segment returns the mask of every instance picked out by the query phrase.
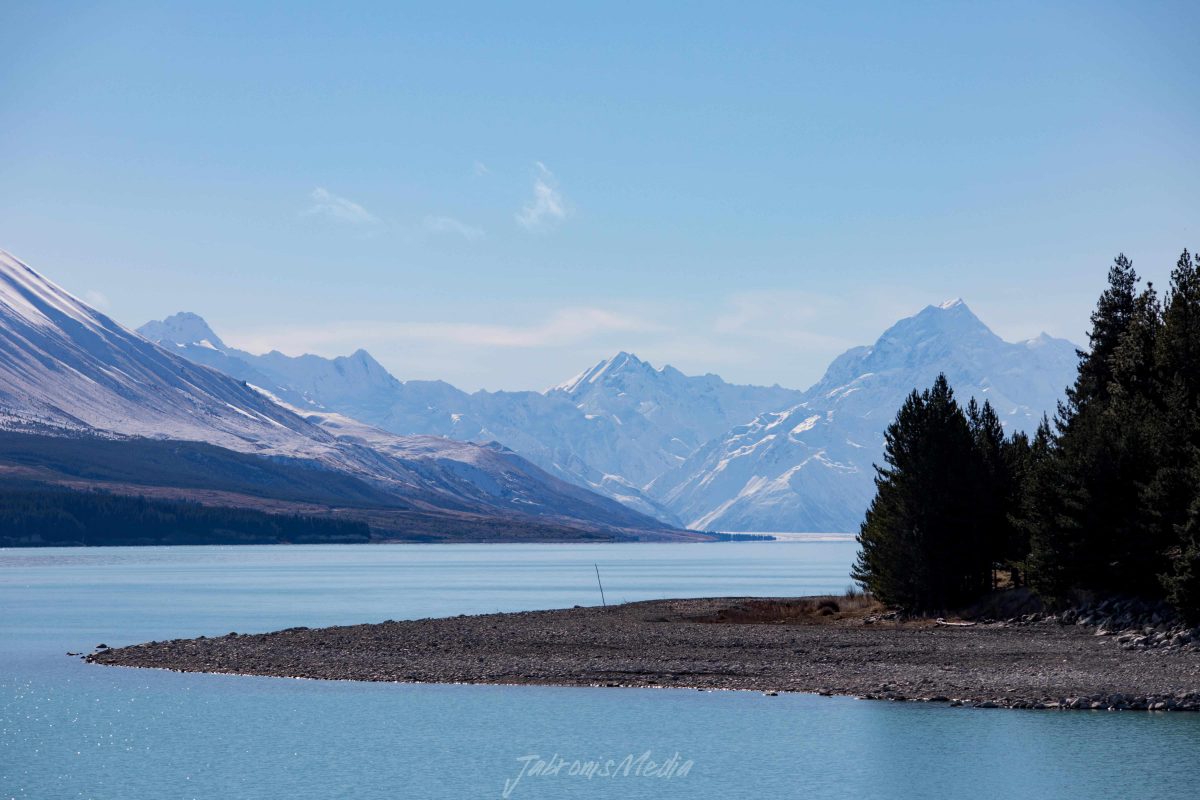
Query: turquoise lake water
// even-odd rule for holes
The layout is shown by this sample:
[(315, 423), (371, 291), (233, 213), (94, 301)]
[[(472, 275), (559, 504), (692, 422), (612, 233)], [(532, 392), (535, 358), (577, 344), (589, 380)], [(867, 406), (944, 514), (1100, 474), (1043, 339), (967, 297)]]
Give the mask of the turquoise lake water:
[[(157, 639), (455, 614), (599, 604), (593, 563), (599, 564), (609, 602), (671, 596), (794, 595), (845, 589), (853, 542), (756, 542), (682, 545), (438, 545), (0, 550), (0, 798), (109, 798), (125, 800), (184, 798), (500, 798), (582, 798), (1189, 798), (1199, 796), (1200, 715), (1090, 712), (1065, 713), (962, 709), (799, 695), (653, 690), (368, 684), (186, 674), (89, 666), (64, 652)], [(559, 766), (534, 775), (538, 760)]]

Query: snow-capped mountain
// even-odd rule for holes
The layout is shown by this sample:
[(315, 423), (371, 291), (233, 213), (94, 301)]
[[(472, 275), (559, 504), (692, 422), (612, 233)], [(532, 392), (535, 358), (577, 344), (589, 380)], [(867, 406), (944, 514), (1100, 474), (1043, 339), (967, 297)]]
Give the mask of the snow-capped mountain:
[[(245, 377), (233, 377), (163, 349), (84, 304), (7, 253), (0, 251), (0, 429), (56, 436), (133, 437), (198, 442), (350, 476), (383, 489), (423, 513), (490, 515), (554, 520), (556, 524), (654, 530), (662, 525), (611, 500), (553, 477), (503, 447), (476, 445), (429, 436), (408, 439), (306, 407), (292, 406), (271, 394), (272, 384), (257, 390)], [(176, 317), (158, 329), (161, 335), (194, 340), (189, 350), (210, 353), (226, 368), (236, 360), (226, 355), (222, 341), (197, 317)], [(353, 356), (328, 366), (336, 375), (370, 374), (372, 363)], [(327, 366), (323, 360), (299, 359), (313, 387), (324, 386)], [(262, 359), (265, 365), (287, 358), (273, 354)], [(249, 375), (264, 383), (265, 372)]]
[(926, 309), (891, 326), (871, 347), (856, 347), (837, 358), (799, 404), (764, 414), (697, 449), (683, 465), (655, 480), (648, 491), (669, 506), (689, 527), (733, 531), (855, 531), (873, 492), (873, 463), (881, 461), (884, 430), (909, 392), (931, 385), (938, 372), (945, 372), (963, 404), (972, 396), (992, 403), (1008, 430), (1033, 430), (1044, 413), (1051, 413), (1077, 368), (1076, 346), (1044, 334), (1031, 340), (1009, 344), (989, 330), (960, 299)]
[(680, 464), (701, 445), (735, 425), (753, 418), (764, 409), (786, 407), (802, 398), (801, 392), (776, 386), (768, 387), (733, 385), (712, 374), (688, 376), (668, 365), (658, 369), (628, 353), (621, 352), (547, 392), (548, 397), (565, 397), (589, 419), (608, 419), (623, 427), (634, 426), (625, 436), (648, 455), (639, 463), (632, 463), (619, 452), (601, 447), (591, 455), (588, 462), (607, 472), (621, 475), (636, 485), (645, 485), (664, 471)]
[(7, 253), (0, 251), (0, 417), (9, 426), (43, 425), (65, 429), (93, 429), (137, 436), (199, 440), (238, 450), (311, 457), (327, 454), (334, 437), (226, 376), (172, 356), (68, 294)]
[(151, 321), (138, 330), (144, 337), (156, 342), (167, 341), (181, 343), (189, 343), (212, 350), (223, 350), (227, 349), (224, 343), (212, 330), (204, 319), (193, 313), (184, 312), (172, 316), (162, 321)]
[(363, 349), (348, 356), (329, 359), (309, 355), (290, 357), (276, 351), (261, 355), (256, 355), (227, 346), (202, 317), (184, 311), (160, 321), (150, 321), (137, 330), (142, 336), (192, 361), (212, 367), (230, 376), (262, 388), (298, 408), (321, 410), (335, 409), (353, 417), (366, 420), (372, 407), (390, 397), (400, 384)]
[(442, 381), (398, 381), (362, 349), (346, 357), (287, 356), (275, 351), (260, 356), (225, 346), (207, 324), (195, 314), (183, 313), (143, 325), (138, 332), (183, 356), (270, 391), (299, 408), (340, 413), (401, 435), (429, 434), (474, 442), (498, 441), (559, 478), (590, 489), (670, 523), (678, 522), (671, 511), (645, 494), (641, 488), (663, 472), (679, 465), (701, 444), (765, 409), (792, 404), (802, 398), (799, 392), (778, 387), (733, 386), (712, 375), (689, 377), (669, 366), (658, 369), (630, 354), (621, 352), (563, 384), (543, 392), (464, 392)]
[(696, 528), (738, 531), (848, 531), (856, 528), (873, 490), (873, 464), (881, 457), (883, 432), (908, 391), (930, 385), (938, 372), (945, 371), (964, 403), (969, 396), (991, 400), (1008, 428), (1031, 429), (1045, 412), (1052, 412), (1077, 365), (1074, 345), (1045, 335), (1020, 343), (1007, 343), (987, 328), (960, 299), (927, 309), (890, 327), (872, 346), (853, 348), (835, 360), (819, 383), (804, 392), (778, 387), (734, 386), (714, 375), (688, 376), (669, 366), (657, 368), (624, 351), (543, 392), (463, 392), (442, 381), (398, 381), (364, 351), (329, 360), (315, 356), (255, 355), (230, 348), (196, 315), (180, 315), (143, 326), (140, 332), (187, 357), (269, 390), (302, 409), (344, 414), (400, 435), (429, 434), (476, 442), (498, 441), (557, 476), (669, 522)]

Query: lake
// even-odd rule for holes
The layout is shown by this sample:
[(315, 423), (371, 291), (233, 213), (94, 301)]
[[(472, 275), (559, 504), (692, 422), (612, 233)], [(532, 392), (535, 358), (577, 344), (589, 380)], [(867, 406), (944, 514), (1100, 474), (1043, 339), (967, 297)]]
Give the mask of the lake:
[(844, 590), (855, 546), (851, 541), (800, 541), (697, 544), (515, 545), (401, 545), (0, 550), (0, 798), (111, 798), (125, 800), (184, 798), (454, 798), (805, 798), (1175, 798), (1196, 796), (1194, 765), (1200, 753), (1200, 715), (981, 710), (798, 695), (660, 690), (370, 684), (176, 673), (91, 666), (64, 653), (159, 639), (457, 614), (600, 604), (594, 564), (598, 564), (608, 602), (680, 596), (811, 594)]

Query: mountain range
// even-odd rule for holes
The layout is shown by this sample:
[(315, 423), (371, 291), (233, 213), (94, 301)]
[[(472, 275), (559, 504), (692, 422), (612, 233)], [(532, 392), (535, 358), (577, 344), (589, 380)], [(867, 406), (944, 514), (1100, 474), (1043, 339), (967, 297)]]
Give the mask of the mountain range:
[(338, 413), (401, 436), (433, 435), (474, 442), (497, 441), (560, 479), (608, 497), (668, 524), (703, 530), (759, 532), (856, 530), (873, 490), (873, 465), (881, 459), (884, 429), (907, 394), (945, 372), (964, 401), (971, 396), (992, 402), (1009, 430), (1031, 430), (1046, 412), (1051, 414), (1075, 370), (1078, 355), (1073, 343), (1045, 335), (1012, 344), (993, 333), (960, 299), (923, 309), (889, 328), (871, 346), (855, 347), (833, 361), (820, 381), (806, 390), (729, 384), (716, 375), (688, 376), (669, 366), (657, 368), (627, 352), (620, 353), (543, 392), (466, 392), (440, 381), (400, 381), (362, 349), (346, 357), (288, 356), (276, 351), (258, 355), (228, 347), (199, 315), (184, 312), (140, 327), (140, 334), (189, 360), (215, 368), (313, 414)]
[(989, 330), (960, 299), (926, 309), (891, 326), (872, 346), (853, 348), (833, 361), (823, 377), (795, 405), (760, 415), (701, 446), (681, 466), (657, 478), (647, 490), (693, 527), (727, 530), (855, 530), (874, 492), (872, 464), (882, 462), (883, 432), (910, 391), (930, 386), (938, 373), (945, 373), (964, 404), (969, 396), (992, 402), (1007, 430), (1033, 431), (1045, 413), (1052, 414), (1077, 366), (1076, 348), (1070, 342), (1046, 336), (1009, 344)]
[[(432, 435), (400, 436), (360, 422), (292, 392), (284, 392), (258, 374), (237, 375), (232, 355), (221, 370), (198, 364), (127, 329), (54, 284), (11, 255), (0, 250), (0, 470), (7, 478), (264, 508), (363, 519), (392, 538), (465, 538), (617, 539), (678, 537), (674, 527), (550, 474), (494, 441), (469, 443)], [(383, 369), (363, 354), (329, 364), (337, 386), (348, 385), (345, 377)], [(310, 358), (290, 361), (297, 376), (311, 366), (310, 388), (319, 390), (326, 362)], [(223, 345), (204, 325), (196, 346), (222, 352)]]

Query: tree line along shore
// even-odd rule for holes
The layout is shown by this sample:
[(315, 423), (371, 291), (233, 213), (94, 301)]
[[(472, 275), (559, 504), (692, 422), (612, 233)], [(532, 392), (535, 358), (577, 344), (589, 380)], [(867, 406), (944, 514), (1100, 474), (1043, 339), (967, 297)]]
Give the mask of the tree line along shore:
[(910, 612), (928, 613), (968, 606), (998, 588), (1028, 586), (1052, 610), (1115, 596), (1167, 601), (1188, 623), (1200, 622), (1200, 260), (1184, 250), (1171, 273), (1169, 288), (1161, 297), (1153, 285), (1142, 286), (1131, 261), (1118, 255), (1091, 318), (1088, 350), (1079, 352), (1078, 374), (1052, 420), (1045, 418), (1032, 438), (1019, 431), (1007, 437), (993, 407), (971, 400), (964, 411), (943, 375), (923, 392), (912, 391), (886, 432), (884, 464), (877, 467), (877, 492), (859, 532), (860, 553), (852, 576), (885, 603)]

